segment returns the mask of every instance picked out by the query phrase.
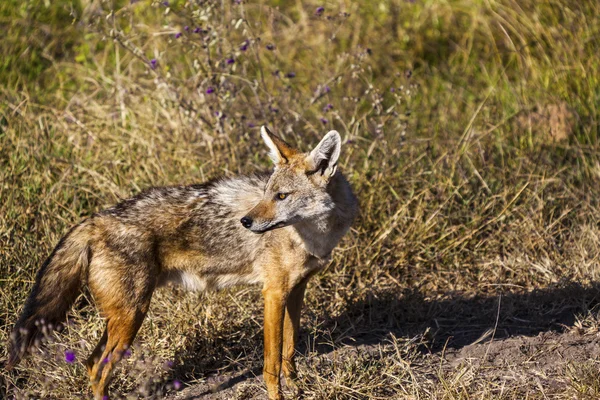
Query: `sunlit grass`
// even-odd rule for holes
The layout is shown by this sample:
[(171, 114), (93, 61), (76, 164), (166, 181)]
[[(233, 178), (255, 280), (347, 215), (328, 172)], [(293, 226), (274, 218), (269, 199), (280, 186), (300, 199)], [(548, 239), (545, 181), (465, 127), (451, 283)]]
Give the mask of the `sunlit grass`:
[[(549, 378), (523, 385), (486, 379), (468, 365), (446, 369), (440, 359), (446, 341), (463, 345), (495, 327), (498, 295), (505, 295), (498, 331), (514, 329), (514, 316), (525, 313), (541, 327), (527, 334), (560, 328), (564, 311), (579, 313), (573, 329), (587, 335), (597, 334), (593, 283), (600, 279), (599, 180), (600, 6), (594, 1), (494, 1), (272, 2), (118, 2), (112, 10), (110, 2), (2, 2), (0, 24), (6, 30), (0, 48), (0, 341), (5, 343), (40, 264), (67, 229), (82, 218), (148, 186), (198, 182), (220, 175), (244, 173), (271, 168), (257, 128), (266, 123), (292, 144), (308, 150), (328, 129), (337, 129), (345, 140), (340, 168), (349, 178), (361, 202), (361, 217), (335, 253), (333, 263), (309, 285), (305, 311), (300, 385), (309, 399), (404, 398), (523, 398), (545, 392), (559, 398), (598, 391), (589, 359), (581, 372), (565, 365)], [(113, 391), (157, 396), (172, 390), (174, 379), (187, 384), (261, 367), (261, 300), (258, 288), (188, 295), (173, 287), (157, 293), (131, 357), (117, 373)], [(14, 373), (0, 372), (0, 396), (79, 398), (88, 394), (84, 360), (101, 333), (102, 320), (86, 297), (73, 312), (70, 327), (54, 342), (25, 361)], [(65, 363), (64, 351), (76, 350), (76, 363)], [(549, 291), (545, 298), (527, 295), (535, 288)], [(577, 286), (574, 292), (562, 290), (569, 282)]]

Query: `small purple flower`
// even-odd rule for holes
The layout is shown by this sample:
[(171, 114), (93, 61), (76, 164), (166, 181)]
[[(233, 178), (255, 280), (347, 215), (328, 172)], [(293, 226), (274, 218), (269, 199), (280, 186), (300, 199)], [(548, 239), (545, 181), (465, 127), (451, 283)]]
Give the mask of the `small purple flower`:
[(248, 48), (249, 42), (247, 39), (242, 45), (241, 47), (240, 45), (240, 50), (242, 51), (246, 51)]
[(173, 368), (174, 364), (174, 362), (170, 360), (169, 360), (165, 362), (165, 366), (170, 369)]
[(212, 87), (208, 87), (206, 90), (206, 94), (211, 94), (215, 92), (215, 89)]
[(395, 92), (395, 88), (393, 86), (391, 89), (390, 87), (390, 92), (393, 92), (391, 93)]
[(321, 116), (320, 120), (323, 124), (327, 124), (329, 122), (326, 118), (322, 117)]
[(189, 31), (189, 26), (185, 26), (184, 29), (186, 32)]
[(274, 50), (275, 49), (275, 45), (271, 43), (270, 43), (266, 45), (266, 49), (270, 51)]
[(198, 27), (196, 27), (193, 31), (193, 33), (200, 33), (201, 31), (202, 30)]
[(164, 1), (162, 2), (163, 6), (168, 7), (170, 6), (170, 3), (168, 1)]
[(323, 111), (326, 112), (334, 108), (332, 104), (330, 103), (328, 104), (327, 105), (323, 107)]
[(103, 364), (108, 364), (109, 362), (109, 357), (106, 357), (102, 360)]
[(330, 88), (329, 86), (325, 86), (324, 91), (326, 92), (324, 93), (329, 93), (331, 89)]
[(177, 380), (174, 380), (173, 382), (173, 386), (175, 390), (180, 390), (182, 386), (181, 382)]
[(66, 350), (65, 353), (65, 361), (68, 363), (72, 363), (74, 362), (76, 358), (75, 353), (73, 350)]
[(156, 69), (157, 65), (157, 59), (154, 59), (154, 58), (150, 60), (150, 65), (152, 69)]
[(235, 62), (234, 58), (229, 58), (226, 60), (226, 64), (230, 65), (235, 63)]
[(255, 124), (251, 122), (249, 122), (248, 125), (249, 128), (254, 128), (255, 126)]
[(104, 395), (102, 398), (102, 400), (109, 400), (109, 396), (108, 395)]
[(324, 7), (321, 6), (317, 8), (315, 14), (319, 16), (322, 15), (325, 10)]
[(128, 350), (125, 350), (124, 355), (124, 357), (128, 357), (132, 355), (130, 354), (132, 354), (130, 349), (126, 349)]
[(183, 35), (181, 34), (183, 33), (179, 32), (175, 34), (175, 38), (178, 39)]
[(286, 75), (286, 77), (292, 79), (290, 78), (294, 78), (296, 77), (296, 73), (294, 72), (288, 72)]

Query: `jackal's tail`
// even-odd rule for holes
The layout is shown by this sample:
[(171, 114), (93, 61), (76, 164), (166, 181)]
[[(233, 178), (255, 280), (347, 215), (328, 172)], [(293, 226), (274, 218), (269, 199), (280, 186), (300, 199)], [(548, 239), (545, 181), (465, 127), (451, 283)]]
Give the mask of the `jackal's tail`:
[(18, 363), (28, 349), (33, 345), (46, 333), (54, 329), (65, 320), (66, 314), (80, 292), (83, 279), (87, 273), (90, 255), (90, 227), (88, 222), (84, 221), (64, 236), (44, 263), (38, 273), (32, 290), (26, 302), (21, 315), (14, 327), (9, 342), (9, 357), (5, 368), (10, 369)]

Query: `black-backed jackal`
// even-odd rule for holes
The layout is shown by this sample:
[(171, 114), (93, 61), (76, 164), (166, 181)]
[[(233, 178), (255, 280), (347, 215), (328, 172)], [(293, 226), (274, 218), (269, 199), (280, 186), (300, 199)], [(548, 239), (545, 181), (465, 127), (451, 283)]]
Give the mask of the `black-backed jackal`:
[(260, 132), (269, 149), (275, 168), (272, 174), (219, 179), (200, 185), (152, 188), (86, 219), (64, 236), (38, 272), (34, 286), (12, 334), (7, 367), (13, 367), (40, 335), (39, 320), (56, 327), (62, 322), (85, 282), (106, 319), (106, 328), (100, 341), (86, 362), (94, 398), (99, 400), (107, 396), (111, 372), (133, 340), (148, 310), (154, 289), (168, 282), (179, 283), (192, 290), (217, 289), (240, 284), (261, 284), (264, 297), (264, 377), (270, 399), (281, 399), (280, 374), (282, 369), (288, 383), (296, 378), (294, 355), (305, 288), (310, 277), (325, 265), (332, 250), (348, 230), (358, 211), (357, 201), (347, 181), (336, 168), (342, 141), (336, 131), (330, 131), (310, 153), (300, 153), (263, 127)]

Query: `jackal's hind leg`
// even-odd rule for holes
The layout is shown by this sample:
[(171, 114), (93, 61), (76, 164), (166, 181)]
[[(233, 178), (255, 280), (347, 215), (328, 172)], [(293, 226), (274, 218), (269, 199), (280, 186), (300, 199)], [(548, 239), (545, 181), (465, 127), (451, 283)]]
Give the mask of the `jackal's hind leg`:
[(115, 314), (111, 314), (108, 318), (105, 334), (88, 360), (88, 371), (90, 375), (93, 395), (95, 400), (104, 400), (108, 394), (108, 388), (110, 381), (112, 372), (117, 363), (122, 359), (125, 353), (132, 343), (142, 323), (147, 311), (147, 307), (144, 311), (138, 309), (134, 312)]
[(94, 366), (102, 359), (101, 356), (106, 347), (107, 340), (108, 336), (108, 331), (106, 327), (100, 340), (87, 360), (86, 363), (87, 370), (91, 380), (96, 376), (97, 371), (94, 371)]

